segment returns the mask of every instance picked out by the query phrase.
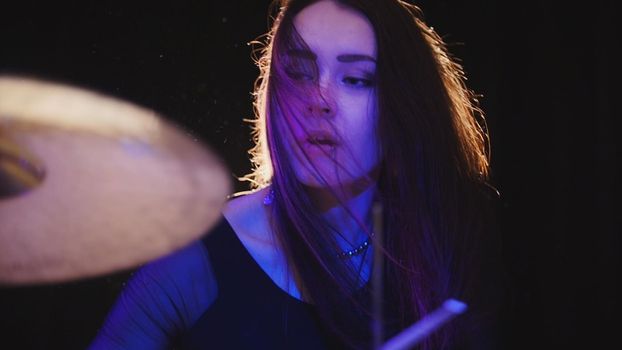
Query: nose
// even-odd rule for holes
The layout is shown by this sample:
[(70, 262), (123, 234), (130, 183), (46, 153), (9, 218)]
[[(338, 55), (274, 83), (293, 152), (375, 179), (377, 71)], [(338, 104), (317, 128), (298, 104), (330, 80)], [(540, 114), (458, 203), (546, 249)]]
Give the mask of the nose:
[(325, 117), (329, 116), (332, 112), (332, 109), (327, 105), (322, 106), (320, 103), (315, 103), (307, 107), (307, 109), (309, 113), (309, 115), (316, 117)]
[(307, 107), (307, 111), (310, 117), (314, 117), (325, 118), (329, 118), (335, 115), (336, 108), (335, 104), (330, 95), (326, 96), (326, 92), (325, 90), (317, 96), (312, 97)]

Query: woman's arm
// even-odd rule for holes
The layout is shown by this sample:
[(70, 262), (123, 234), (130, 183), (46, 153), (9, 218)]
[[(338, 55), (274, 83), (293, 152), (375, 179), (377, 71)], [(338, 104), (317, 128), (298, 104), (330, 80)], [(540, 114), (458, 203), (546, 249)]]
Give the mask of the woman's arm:
[(139, 269), (132, 277), (120, 295), (95, 339), (88, 349), (163, 349), (168, 347), (171, 341), (194, 323), (216, 298), (217, 290), (213, 272), (210, 266), (206, 249), (199, 241), (185, 248), (150, 263)]

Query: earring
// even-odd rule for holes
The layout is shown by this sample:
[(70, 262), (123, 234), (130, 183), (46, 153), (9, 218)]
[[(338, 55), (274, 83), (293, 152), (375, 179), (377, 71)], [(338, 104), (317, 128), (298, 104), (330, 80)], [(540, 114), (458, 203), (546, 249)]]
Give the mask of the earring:
[(269, 191), (267, 194), (264, 198), (263, 200), (263, 204), (266, 206), (271, 205), (274, 200), (274, 191), (271, 187)]

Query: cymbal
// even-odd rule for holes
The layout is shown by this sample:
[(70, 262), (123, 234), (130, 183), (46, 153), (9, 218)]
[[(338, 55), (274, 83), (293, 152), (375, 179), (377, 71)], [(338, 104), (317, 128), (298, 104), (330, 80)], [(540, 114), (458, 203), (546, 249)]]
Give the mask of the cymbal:
[(211, 150), (153, 111), (125, 101), (74, 86), (24, 77), (0, 75), (0, 284), (15, 285), (50, 283), (96, 276), (134, 267), (180, 248), (203, 234), (216, 223), (232, 186), (226, 166)]

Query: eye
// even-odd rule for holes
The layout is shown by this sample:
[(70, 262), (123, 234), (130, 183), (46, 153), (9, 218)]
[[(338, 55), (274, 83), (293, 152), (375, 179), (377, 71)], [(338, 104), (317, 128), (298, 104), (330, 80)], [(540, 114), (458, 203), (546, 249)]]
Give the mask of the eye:
[(357, 77), (349, 76), (347, 76), (342, 79), (343, 83), (349, 86), (355, 87), (358, 88), (362, 88), (371, 87), (374, 83), (373, 79)]
[(314, 81), (314, 76), (311, 74), (307, 73), (303, 71), (299, 71), (290, 69), (286, 69), (285, 71), (288, 77), (293, 80), (295, 81), (304, 82)]

